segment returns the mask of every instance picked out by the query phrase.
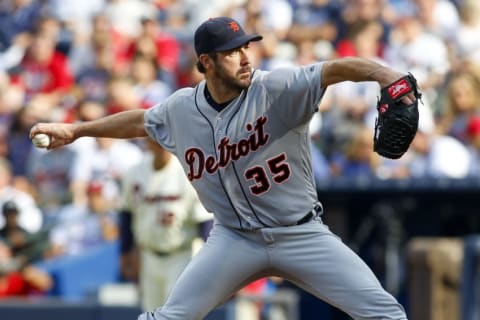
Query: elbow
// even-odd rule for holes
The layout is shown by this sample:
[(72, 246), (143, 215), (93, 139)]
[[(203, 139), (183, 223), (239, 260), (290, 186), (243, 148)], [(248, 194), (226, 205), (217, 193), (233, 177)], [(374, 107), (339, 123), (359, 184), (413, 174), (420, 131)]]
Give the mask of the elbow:
[(324, 90), (326, 88), (330, 85), (335, 83), (339, 81), (336, 78), (337, 75), (334, 69), (335, 69), (335, 61), (326, 61), (323, 66), (321, 70), (321, 86)]
[(145, 110), (136, 110), (137, 114), (136, 113), (137, 120), (132, 122), (135, 124), (132, 129), (135, 137), (139, 137), (139, 138), (148, 136), (147, 132), (145, 128), (145, 124), (144, 120)]
[(148, 136), (147, 131), (146, 131), (144, 126), (143, 123), (141, 125), (137, 125), (134, 129), (135, 134), (134, 135), (139, 138), (146, 137)]

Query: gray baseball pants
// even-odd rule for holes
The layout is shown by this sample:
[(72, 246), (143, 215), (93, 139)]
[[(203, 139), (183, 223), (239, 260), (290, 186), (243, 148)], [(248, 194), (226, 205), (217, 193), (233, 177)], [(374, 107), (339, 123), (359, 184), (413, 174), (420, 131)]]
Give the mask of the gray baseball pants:
[(164, 305), (151, 312), (141, 314), (138, 320), (187, 320), (202, 319), (212, 310), (227, 300), (238, 290), (250, 282), (264, 276), (279, 276), (293, 283), (322, 300), (344, 311), (356, 320), (388, 320), (407, 320), (405, 311), (392, 295), (385, 291), (369, 267), (324, 224), (318, 218), (305, 224), (285, 227), (265, 228), (253, 231), (239, 231), (215, 223), (207, 242), (182, 273)]

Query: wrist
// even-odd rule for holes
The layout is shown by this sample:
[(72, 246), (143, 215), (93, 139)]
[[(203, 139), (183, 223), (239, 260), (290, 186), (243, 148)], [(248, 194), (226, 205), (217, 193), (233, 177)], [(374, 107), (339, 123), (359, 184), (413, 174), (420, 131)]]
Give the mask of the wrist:
[(373, 80), (378, 82), (381, 88), (388, 86), (396, 81), (405, 75), (401, 73), (394, 71), (387, 67), (383, 67), (383, 66), (379, 68), (374, 70), (371, 75), (372, 79)]
[(85, 128), (86, 123), (82, 122), (78, 123), (73, 123), (69, 124), (70, 126), (71, 137), (72, 141), (73, 141), (81, 137), (86, 135), (84, 126)]

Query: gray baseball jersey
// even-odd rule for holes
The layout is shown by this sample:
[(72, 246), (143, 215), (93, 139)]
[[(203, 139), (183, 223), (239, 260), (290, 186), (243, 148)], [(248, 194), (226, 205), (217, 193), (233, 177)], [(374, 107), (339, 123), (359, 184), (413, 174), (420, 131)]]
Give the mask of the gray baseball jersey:
[(207, 210), (214, 213), (216, 218), (224, 225), (242, 229), (255, 229), (267, 226), (292, 225), (312, 209), (317, 201), (316, 190), (310, 160), (308, 124), (316, 109), (323, 94), (319, 84), (321, 64), (300, 68), (280, 69), (270, 72), (254, 70), (251, 86), (219, 113), (209, 105), (204, 95), (205, 82), (201, 82), (196, 88), (181, 89), (169, 99), (146, 112), (145, 120), (148, 133), (167, 149), (177, 155)]

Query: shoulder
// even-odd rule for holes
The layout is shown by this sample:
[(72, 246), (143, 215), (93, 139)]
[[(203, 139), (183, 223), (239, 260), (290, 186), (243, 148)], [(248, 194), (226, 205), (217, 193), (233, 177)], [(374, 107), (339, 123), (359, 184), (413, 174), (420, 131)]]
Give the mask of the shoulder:
[(283, 67), (279, 67), (268, 71), (264, 70), (257, 69), (253, 70), (252, 79), (252, 83), (264, 82), (265, 81), (273, 79), (277, 79), (281, 80), (280, 78), (285, 75), (287, 75), (295, 72), (299, 67), (297, 66), (285, 66)]
[(313, 63), (315, 64), (305, 65), (292, 65), (284, 66), (273, 69), (269, 71), (255, 69), (252, 76), (252, 81), (255, 82), (255, 81), (260, 82), (268, 80), (277, 80), (281, 81), (286, 79), (304, 74), (314, 73), (316, 71), (321, 70), (324, 64), (323, 62)]
[(159, 109), (168, 109), (168, 110), (172, 109), (176, 110), (186, 106), (189, 106), (193, 104), (195, 100), (195, 96), (197, 91), (197, 87), (191, 88), (193, 87), (182, 88), (177, 90), (173, 93), (165, 100), (153, 106), (147, 110), (147, 113), (151, 113), (152, 110), (154, 113), (158, 113)]
[(195, 97), (195, 94), (197, 90), (196, 87), (185, 87), (187, 88), (182, 88), (175, 91), (166, 101), (167, 103), (172, 104), (181, 104), (187, 102), (193, 101)]
[(272, 70), (271, 71), (255, 70), (252, 77), (252, 87), (263, 87), (268, 90), (281, 91), (290, 88), (304, 88), (306, 84), (310, 84), (320, 80), (320, 76), (323, 65), (322, 62), (304, 66), (299, 66), (299, 65), (279, 67)]

